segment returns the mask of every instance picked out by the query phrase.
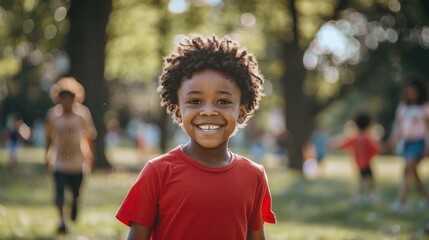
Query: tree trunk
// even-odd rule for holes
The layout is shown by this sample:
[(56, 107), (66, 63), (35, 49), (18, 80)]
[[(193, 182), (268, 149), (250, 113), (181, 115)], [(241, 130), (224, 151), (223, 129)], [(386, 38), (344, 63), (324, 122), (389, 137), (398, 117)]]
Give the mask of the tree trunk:
[(302, 169), (303, 157), (303, 146), (308, 141), (312, 131), (314, 122), (314, 108), (311, 98), (304, 95), (303, 88), (303, 84), (306, 72), (301, 60), (304, 52), (292, 43), (284, 43), (283, 51), (287, 57), (285, 57), (285, 68), (286, 70), (282, 79), (283, 91), (286, 101), (286, 124), (288, 132), (287, 138), (288, 140), (287, 151), (289, 155), (289, 167), (296, 169)]
[[(165, 5), (160, 1), (156, 3), (156, 4), (161, 11), (160, 19), (158, 23), (159, 34), (160, 38), (159, 41), (162, 42), (158, 51), (161, 58), (165, 57), (168, 53), (166, 52), (167, 46), (172, 43), (168, 37), (168, 34), (171, 28), (169, 16), (169, 12)], [(162, 152), (164, 153), (168, 151), (168, 139), (170, 139), (173, 134), (169, 133), (168, 125), (171, 120), (170, 116), (166, 113), (165, 109), (159, 113), (161, 114), (157, 117), (157, 121), (160, 127), (160, 132), (161, 136), (160, 147)]]
[(303, 146), (308, 140), (313, 129), (314, 111), (313, 101), (310, 97), (306, 96), (303, 90), (303, 84), (305, 79), (306, 73), (302, 60), (303, 58), (303, 51), (299, 45), (299, 33), (298, 28), (299, 22), (294, 0), (291, 0), (289, 5), (294, 24), (293, 27), (294, 36), (292, 40), (283, 42), (282, 52), (285, 66), (284, 67), (285, 71), (281, 82), (286, 101), (286, 109), (285, 113), (286, 125), (288, 131), (286, 148), (289, 156), (289, 167), (293, 169), (302, 169), (303, 159)]
[(104, 77), (106, 34), (106, 28), (110, 11), (112, 7), (112, 0), (105, 0), (101, 1), (93, 0), (85, 0), (83, 1), (71, 1), (71, 6), (69, 10), (70, 30), (66, 48), (70, 57), (71, 65), (70, 74), (76, 78), (84, 87), (86, 91), (86, 98), (85, 103), (91, 111), (98, 134), (95, 143), (95, 168), (111, 168), (105, 154), (105, 147), (104, 138), (106, 131), (103, 118), (109, 103), (107, 86)]

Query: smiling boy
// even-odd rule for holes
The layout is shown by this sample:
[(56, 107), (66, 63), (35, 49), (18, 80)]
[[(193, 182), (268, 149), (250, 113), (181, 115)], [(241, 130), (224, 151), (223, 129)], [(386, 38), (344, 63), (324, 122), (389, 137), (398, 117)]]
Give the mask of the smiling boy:
[(265, 238), (263, 222), (276, 223), (275, 216), (271, 209), (271, 197), (264, 167), (230, 151), (228, 147), (229, 138), (233, 136), (239, 127), (243, 127), (259, 106), (264, 79), (259, 70), (257, 62), (253, 55), (248, 53), (236, 43), (227, 38), (192, 36), (185, 39), (175, 51), (165, 58), (163, 71), (159, 79), (159, 91), (161, 95), (161, 105), (166, 106), (167, 111), (189, 136), (189, 141), (165, 154), (149, 161), (143, 169), (118, 210), (116, 217), (130, 228), (128, 239), (184, 239), (188, 240), (199, 239), (251, 239), (256, 240)]

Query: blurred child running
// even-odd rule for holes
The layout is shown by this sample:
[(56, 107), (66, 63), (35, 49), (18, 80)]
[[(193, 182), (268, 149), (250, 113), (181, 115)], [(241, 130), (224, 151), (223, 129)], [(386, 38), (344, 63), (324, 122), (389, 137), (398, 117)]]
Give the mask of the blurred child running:
[(331, 148), (339, 148), (345, 151), (351, 152), (353, 154), (355, 162), (359, 170), (360, 177), (357, 192), (354, 201), (358, 203), (362, 202), (364, 199), (365, 192), (369, 192), (371, 200), (377, 200), (378, 196), (375, 190), (375, 182), (372, 169), (371, 168), (371, 162), (374, 156), (378, 154), (380, 150), (380, 146), (377, 140), (372, 137), (370, 132), (370, 128), (372, 121), (370, 114), (364, 111), (360, 111), (354, 116), (353, 121), (357, 129), (356, 133), (351, 136), (345, 138), (338, 141), (334, 141), (331, 145)]

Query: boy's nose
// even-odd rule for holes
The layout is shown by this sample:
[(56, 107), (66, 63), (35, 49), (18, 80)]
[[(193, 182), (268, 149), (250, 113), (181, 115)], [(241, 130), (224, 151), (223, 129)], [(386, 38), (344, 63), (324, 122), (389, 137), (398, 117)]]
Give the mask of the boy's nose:
[(214, 115), (218, 115), (218, 113), (215, 107), (211, 104), (205, 104), (200, 112), (200, 115), (204, 115), (209, 116)]

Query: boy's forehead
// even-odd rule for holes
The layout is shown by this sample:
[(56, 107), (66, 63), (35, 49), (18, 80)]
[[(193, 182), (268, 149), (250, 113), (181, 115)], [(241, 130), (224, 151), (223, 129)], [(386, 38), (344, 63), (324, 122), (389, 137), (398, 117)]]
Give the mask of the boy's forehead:
[(208, 69), (200, 71), (196, 72), (195, 72), (190, 75), (186, 76), (181, 80), (180, 85), (181, 86), (186, 82), (188, 82), (192, 80), (192, 82), (197, 84), (201, 82), (211, 85), (211, 84), (220, 83), (224, 81), (229, 83), (233, 83), (234, 85), (239, 86), (238, 85), (237, 81), (236, 81), (225, 73), (220, 71)]
[(238, 85), (236, 80), (226, 73), (218, 70), (212, 69), (203, 69), (203, 70), (192, 72), (192, 73), (185, 76), (180, 80), (180, 85), (182, 85), (185, 81), (197, 79), (208, 78), (222, 78), (229, 81), (230, 82), (232, 82)]
[(230, 78), (225, 77), (221, 72), (208, 71), (206, 72), (202, 72), (194, 75), (190, 78), (183, 79), (182, 83), (178, 90), (179, 95), (184, 95), (205, 94), (216, 94), (241, 96), (241, 90), (238, 86), (237, 83)]

